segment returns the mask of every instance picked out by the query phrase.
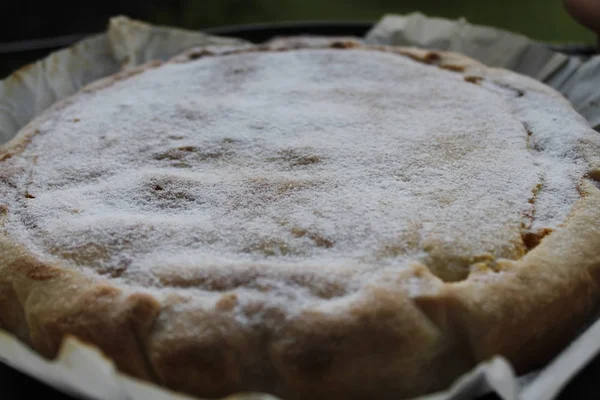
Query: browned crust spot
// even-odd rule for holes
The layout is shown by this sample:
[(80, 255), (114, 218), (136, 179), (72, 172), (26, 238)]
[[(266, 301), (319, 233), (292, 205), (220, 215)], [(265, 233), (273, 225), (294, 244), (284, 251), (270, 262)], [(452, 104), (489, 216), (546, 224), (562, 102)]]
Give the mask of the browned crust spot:
[(525, 246), (528, 251), (531, 251), (541, 243), (542, 239), (553, 232), (553, 230), (549, 228), (544, 228), (534, 232), (529, 231), (522, 233), (522, 239)]
[(335, 242), (322, 236), (318, 234), (313, 232), (309, 232), (308, 230), (296, 227), (291, 230), (292, 235), (297, 238), (306, 237), (313, 241), (316, 246), (324, 248), (330, 248), (334, 246)]
[(464, 79), (467, 82), (474, 84), (478, 84), (485, 78), (478, 76), (468, 75), (470, 76), (465, 76)]
[(589, 171), (588, 172), (586, 175), (586, 177), (597, 183), (600, 183), (600, 168), (596, 168)]
[(268, 257), (277, 256), (285, 256), (291, 254), (295, 254), (296, 252), (293, 248), (288, 245), (284, 240), (275, 238), (271, 238), (267, 239), (262, 239), (242, 249), (243, 252), (250, 253), (258, 253)]
[(276, 157), (269, 158), (269, 161), (282, 161), (288, 163), (292, 167), (308, 166), (311, 165), (321, 163), (322, 161), (321, 157), (310, 153), (310, 152), (298, 149), (286, 149), (278, 152)]
[(189, 60), (195, 60), (203, 57), (210, 56), (214, 55), (214, 53), (208, 50), (204, 49), (200, 50), (198, 50), (190, 52), (188, 55)]
[(425, 55), (424, 60), (425, 62), (429, 64), (434, 64), (439, 62), (440, 60), (441, 62), (442, 57), (439, 53), (435, 52), (429, 52)]
[(355, 41), (349, 40), (345, 41), (336, 41), (331, 44), (330, 47), (336, 49), (349, 49), (359, 47), (359, 43)]
[(17, 258), (8, 264), (9, 269), (14, 269), (17, 273), (34, 281), (47, 281), (59, 277), (63, 275), (63, 269), (43, 263), (31, 256), (22, 256)]
[(459, 72), (461, 73), (465, 71), (466, 69), (467, 68), (463, 65), (445, 64), (441, 64), (440, 63), (439, 68), (455, 72)]

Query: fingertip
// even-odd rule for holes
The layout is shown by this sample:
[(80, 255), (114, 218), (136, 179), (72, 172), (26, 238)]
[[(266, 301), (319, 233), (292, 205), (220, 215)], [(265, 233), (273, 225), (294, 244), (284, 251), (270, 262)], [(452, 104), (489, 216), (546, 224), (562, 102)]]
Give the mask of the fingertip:
[(580, 23), (600, 35), (600, 0), (563, 0), (563, 4), (568, 13)]

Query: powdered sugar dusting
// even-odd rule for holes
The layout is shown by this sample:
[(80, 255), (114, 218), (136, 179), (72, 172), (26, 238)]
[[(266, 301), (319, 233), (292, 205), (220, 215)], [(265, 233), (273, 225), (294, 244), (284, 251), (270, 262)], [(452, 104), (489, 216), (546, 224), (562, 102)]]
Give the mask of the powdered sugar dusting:
[(197, 277), (203, 266), (221, 266), (221, 278), (250, 269), (273, 279), (301, 270), (313, 276), (366, 279), (384, 268), (403, 270), (418, 261), (446, 280), (465, 278), (470, 265), (484, 258), (517, 258), (523, 254), (521, 234), (524, 228), (556, 227), (562, 222), (578, 196), (576, 184), (587, 168), (575, 144), (590, 131), (558, 100), (541, 93), (518, 94), (496, 83), (481, 86), (465, 82), (461, 74), (424, 65), (397, 55), (365, 50), (300, 50), (270, 53), (246, 53), (166, 65), (116, 83), (106, 89), (80, 95), (78, 101), (53, 114), (23, 153), (3, 163), (5, 172), (22, 168), (9, 185), (0, 180), (0, 203), (8, 204), (9, 214), (5, 230), (47, 260), (63, 259), (71, 266), (110, 275), (125, 283), (139, 283), (160, 288), (183, 285), (167, 278), (175, 270), (181, 281), (199, 282), (193, 287), (208, 291), (206, 281)]

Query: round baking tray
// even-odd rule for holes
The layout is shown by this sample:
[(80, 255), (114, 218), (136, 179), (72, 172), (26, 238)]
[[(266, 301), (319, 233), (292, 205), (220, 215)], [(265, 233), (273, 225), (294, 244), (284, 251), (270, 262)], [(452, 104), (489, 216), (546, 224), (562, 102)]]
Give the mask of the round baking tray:
[[(332, 36), (364, 36), (372, 27), (375, 22), (367, 21), (305, 21), (301, 22), (292, 22), (229, 26), (205, 29), (204, 32), (216, 35), (238, 37), (256, 43), (262, 42), (278, 36), (305, 35)], [(43, 58), (50, 52), (70, 45), (90, 35), (88, 34), (71, 35), (53, 38), (7, 43), (0, 43), (0, 78), (19, 67), (2, 61), (18, 58), (24, 64)], [(79, 400), (64, 394), (30, 377), (0, 363), (0, 383), (2, 387), (0, 398), (4, 400), (27, 400), (42, 397), (46, 400)], [(557, 400), (579, 399), (583, 400), (600, 398), (600, 386), (600, 356), (598, 356), (576, 377), (565, 388)], [(595, 49), (590, 46), (578, 44), (557, 45), (547, 44), (548, 47), (566, 54), (586, 57), (595, 54)], [(477, 400), (492, 400), (499, 399), (497, 395), (487, 395)]]

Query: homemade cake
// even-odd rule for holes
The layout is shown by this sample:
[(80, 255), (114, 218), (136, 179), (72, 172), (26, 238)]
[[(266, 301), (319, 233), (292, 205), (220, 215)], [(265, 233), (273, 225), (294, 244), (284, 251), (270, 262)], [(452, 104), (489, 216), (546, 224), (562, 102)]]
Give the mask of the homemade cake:
[(98, 81), (43, 113), (0, 149), (0, 325), (49, 358), (56, 354), (66, 334), (98, 346), (125, 373), (194, 395), (212, 398), (247, 391), (267, 392), (288, 399), (360, 398), (398, 399), (443, 389), (479, 362), (498, 354), (506, 356), (520, 373), (542, 365), (572, 339), (597, 305), (600, 269), (600, 138), (558, 93), (543, 84), (504, 70), (490, 69), (460, 55), (414, 49), (364, 46), (350, 41), (315, 47), (275, 45), (228, 51), (191, 50), (167, 63), (157, 62)]

